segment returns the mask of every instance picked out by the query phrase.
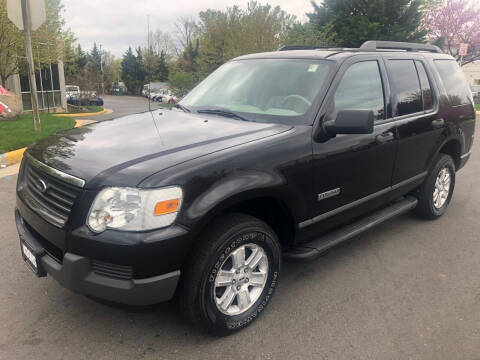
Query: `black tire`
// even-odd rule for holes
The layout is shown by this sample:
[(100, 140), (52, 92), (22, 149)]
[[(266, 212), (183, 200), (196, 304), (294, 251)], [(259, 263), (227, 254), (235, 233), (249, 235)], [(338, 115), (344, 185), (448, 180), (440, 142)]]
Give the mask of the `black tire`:
[[(454, 191), (455, 181), (455, 167), (454, 162), (451, 156), (444, 154), (439, 154), (436, 159), (425, 180), (418, 192), (418, 204), (414, 212), (421, 218), (429, 220), (437, 219), (444, 214), (449, 204)], [(435, 190), (435, 184), (440, 171), (445, 168), (449, 169), (450, 176), (450, 185), (448, 195), (444, 204), (438, 208), (434, 205), (433, 195)]]
[[(192, 254), (192, 261), (184, 273), (180, 287), (180, 304), (182, 312), (195, 324), (206, 331), (218, 335), (227, 335), (245, 327), (258, 317), (270, 301), (277, 285), (281, 266), (281, 249), (276, 235), (268, 225), (253, 217), (242, 214), (231, 214), (218, 219), (213, 227), (205, 232)], [(268, 260), (268, 270), (265, 284), (257, 300), (248, 307), (243, 313), (236, 315), (227, 315), (219, 310), (215, 302), (215, 281), (217, 272), (222, 266), (233, 250), (248, 244), (252, 244), (261, 247)]]

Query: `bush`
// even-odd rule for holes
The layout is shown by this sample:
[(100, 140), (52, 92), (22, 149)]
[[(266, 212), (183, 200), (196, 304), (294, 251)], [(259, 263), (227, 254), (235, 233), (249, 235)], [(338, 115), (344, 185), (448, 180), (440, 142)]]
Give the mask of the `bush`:
[(193, 88), (196, 84), (198, 80), (195, 74), (190, 72), (180, 71), (175, 72), (171, 72), (169, 76), (168, 83), (169, 81), (169, 86), (174, 95), (181, 98)]

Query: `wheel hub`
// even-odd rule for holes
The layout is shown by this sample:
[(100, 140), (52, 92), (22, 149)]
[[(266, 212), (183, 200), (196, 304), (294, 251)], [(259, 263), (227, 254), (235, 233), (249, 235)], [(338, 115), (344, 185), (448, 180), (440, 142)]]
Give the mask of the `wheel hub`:
[(214, 294), (215, 302), (219, 311), (225, 314), (232, 315), (238, 315), (248, 310), (259, 298), (265, 286), (268, 275), (268, 259), (263, 248), (256, 244), (246, 244), (232, 251), (223, 262), (215, 278)]
[(450, 171), (448, 167), (443, 167), (439, 172), (435, 184), (433, 195), (433, 204), (436, 209), (442, 208), (446, 202), (450, 191), (451, 181), (451, 176)]

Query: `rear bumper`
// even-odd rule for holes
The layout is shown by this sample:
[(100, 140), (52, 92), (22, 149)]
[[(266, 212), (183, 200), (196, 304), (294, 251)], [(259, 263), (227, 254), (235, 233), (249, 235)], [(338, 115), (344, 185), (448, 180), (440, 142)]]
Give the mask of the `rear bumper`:
[(62, 263), (58, 262), (36, 239), (33, 233), (28, 230), (18, 210), (15, 210), (15, 220), (20, 239), (28, 243), (40, 260), (39, 263), (40, 273), (46, 273), (56, 279), (60, 284), (76, 293), (87, 295), (119, 303), (131, 305), (150, 305), (171, 299), (175, 292), (180, 275), (179, 270), (156, 276), (139, 279), (117, 279), (97, 274), (92, 269), (91, 262), (89, 258), (66, 252), (63, 257)]

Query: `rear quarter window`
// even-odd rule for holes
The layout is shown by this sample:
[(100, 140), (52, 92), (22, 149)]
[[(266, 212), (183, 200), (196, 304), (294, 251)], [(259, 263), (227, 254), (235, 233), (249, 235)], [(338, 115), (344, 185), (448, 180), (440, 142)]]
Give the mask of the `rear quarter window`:
[(444, 86), (449, 100), (450, 105), (455, 106), (470, 104), (470, 93), (468, 85), (462, 72), (455, 60), (435, 60), (434, 62)]

